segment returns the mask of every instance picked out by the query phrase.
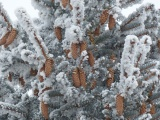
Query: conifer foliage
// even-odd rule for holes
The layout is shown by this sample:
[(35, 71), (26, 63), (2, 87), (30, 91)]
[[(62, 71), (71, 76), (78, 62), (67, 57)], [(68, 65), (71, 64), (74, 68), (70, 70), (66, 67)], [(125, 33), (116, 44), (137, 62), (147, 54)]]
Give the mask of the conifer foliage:
[(18, 19), (16, 22), (12, 22), (1, 4), (0, 5), (0, 120), (90, 120), (135, 120), (150, 119), (155, 120), (160, 118), (160, 81), (160, 56), (160, 11), (155, 9), (154, 5), (149, 3), (141, 6), (134, 12), (130, 14), (127, 18), (122, 15), (121, 10), (142, 2), (142, 0), (31, 0), (33, 7), (39, 11), (39, 17), (32, 20), (26, 10), (20, 7), (14, 12)]

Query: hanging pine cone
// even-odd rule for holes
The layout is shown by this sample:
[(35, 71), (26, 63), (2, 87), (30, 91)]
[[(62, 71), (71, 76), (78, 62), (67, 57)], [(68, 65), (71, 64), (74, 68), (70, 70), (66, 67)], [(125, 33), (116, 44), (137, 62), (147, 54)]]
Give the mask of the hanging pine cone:
[(0, 45), (4, 45), (5, 44), (10, 33), (11, 32), (7, 32), (1, 39), (0, 41)]
[(111, 85), (114, 81), (114, 70), (111, 68), (109, 68), (108, 71), (109, 71), (109, 75), (107, 81), (107, 86), (110, 87), (111, 87)]
[(8, 79), (11, 83), (12, 81), (12, 76), (10, 72), (8, 75)]
[(95, 41), (93, 36), (89, 31), (88, 35), (90, 42), (94, 45), (95, 45)]
[(40, 106), (42, 114), (45, 119), (48, 120), (49, 118), (48, 108), (48, 104), (45, 104), (42, 100), (40, 104), (41, 108)]
[(111, 87), (111, 83), (112, 84), (114, 80), (111, 78), (107, 78), (106, 83), (107, 83), (107, 87)]
[(71, 50), (64, 50), (65, 54), (66, 54), (66, 58), (70, 59), (69, 58), (68, 55), (70, 51)]
[(17, 30), (16, 29), (12, 29), (7, 39), (5, 44), (4, 45), (5, 48), (9, 46), (7, 45), (9, 45), (13, 42), (17, 35)]
[(111, 118), (110, 117), (106, 117), (106, 120), (111, 120)]
[(80, 44), (80, 53), (83, 53), (81, 52), (87, 49), (87, 43), (84, 41), (83, 40)]
[(84, 86), (82, 87), (86, 88), (86, 76), (84, 70), (81, 68), (79, 68), (79, 74), (81, 86)]
[(160, 50), (160, 38), (157, 42), (157, 45)]
[(123, 114), (124, 108), (124, 99), (119, 93), (116, 97), (116, 109), (119, 116), (121, 116)]
[(156, 109), (154, 104), (153, 103), (150, 109), (150, 113), (151, 115), (156, 113)]
[(115, 18), (114, 20), (113, 15), (110, 15), (109, 18), (109, 25), (108, 23), (109, 30), (112, 30), (115, 26)]
[(95, 29), (94, 33), (94, 36), (99, 36), (100, 34), (100, 26), (99, 26)]
[(146, 104), (144, 103), (143, 102), (140, 108), (140, 115), (144, 114), (146, 111)]
[(91, 82), (91, 90), (95, 88), (97, 83), (95, 79), (94, 81)]
[(38, 96), (39, 90), (37, 89), (36, 88), (33, 92), (35, 96)]
[(73, 59), (76, 59), (78, 56), (78, 44), (76, 43), (72, 43), (71, 46), (71, 52)]
[(48, 58), (45, 63), (45, 74), (47, 78), (50, 74), (51, 74), (54, 62), (52, 58)]
[[(44, 81), (43, 75), (42, 77), (39, 73), (39, 81), (42, 82)], [(39, 72), (45, 71), (45, 63), (42, 68), (41, 68)]]
[(35, 69), (35, 70), (31, 68), (30, 73), (31, 76), (36, 76), (38, 71)]
[(88, 58), (89, 56), (88, 61), (91, 67), (93, 67), (95, 62), (94, 56), (93, 55), (91, 51), (88, 51)]
[(20, 83), (23, 88), (25, 84), (24, 78), (23, 80), (23, 77), (20, 77), (19, 79), (19, 83)]
[(113, 53), (110, 57), (110, 60), (114, 63), (116, 59), (116, 57)]
[(65, 9), (66, 7), (69, 2), (69, 0), (62, 0), (62, 5)]
[(63, 40), (62, 39), (62, 32), (61, 34), (62, 28), (60, 27), (55, 27), (54, 30), (56, 36), (59, 41)]
[(101, 15), (100, 18), (100, 22), (102, 26), (107, 20), (109, 15), (108, 13), (108, 10), (104, 10)]
[(69, 4), (70, 9), (73, 10), (73, 8), (71, 4)]
[(75, 68), (72, 73), (72, 75), (73, 85), (78, 88), (82, 85), (81, 84), (79, 76), (79, 69), (77, 68)]

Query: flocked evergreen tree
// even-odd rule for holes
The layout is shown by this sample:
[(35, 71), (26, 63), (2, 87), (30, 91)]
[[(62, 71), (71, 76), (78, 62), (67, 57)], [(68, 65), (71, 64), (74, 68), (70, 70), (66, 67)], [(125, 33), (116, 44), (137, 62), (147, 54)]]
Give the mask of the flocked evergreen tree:
[(20, 8), (15, 11), (18, 21), (13, 23), (3, 8), (1, 3), (0, 8), (0, 72), (0, 120), (90, 120), (115, 120), (119, 119), (132, 120), (142, 120), (150, 119), (154, 120), (160, 118), (160, 81), (160, 69), (159, 65), (160, 55), (160, 36), (159, 23), (160, 12), (154, 8), (154, 4), (149, 4), (143, 5), (126, 18), (122, 15), (121, 10), (142, 2), (142, 0), (32, 0), (32, 5), (39, 10), (39, 18), (31, 19), (24, 9)]

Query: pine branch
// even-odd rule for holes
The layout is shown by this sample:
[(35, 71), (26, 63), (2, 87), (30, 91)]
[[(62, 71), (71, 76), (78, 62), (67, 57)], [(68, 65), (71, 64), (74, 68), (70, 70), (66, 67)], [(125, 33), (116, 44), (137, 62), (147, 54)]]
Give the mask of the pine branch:
[(25, 109), (19, 107), (15, 105), (10, 104), (8, 103), (0, 102), (0, 112), (1, 110), (0, 114), (7, 114), (7, 113), (16, 117), (21, 118), (27, 118), (27, 112), (23, 110)]
[(12, 27), (12, 25), (10, 23), (9, 18), (5, 10), (4, 10), (2, 5), (0, 3), (0, 14), (3, 18), (5, 22), (6, 22), (8, 26), (7, 28), (9, 31)]
[[(37, 35), (37, 33), (34, 27), (33, 26), (31, 21), (29, 17), (24, 9), (19, 9), (16, 11), (16, 15), (17, 17), (21, 23), (21, 25), (25, 30), (29, 36), (30, 38), (31, 43), (33, 43), (34, 47), (36, 48), (37, 54), (38, 54), (40, 50), (45, 59), (47, 59), (48, 50), (44, 43), (43, 42), (41, 37)], [(33, 39), (33, 36), (35, 41), (31, 40)], [(36, 47), (39, 46), (38, 48)]]

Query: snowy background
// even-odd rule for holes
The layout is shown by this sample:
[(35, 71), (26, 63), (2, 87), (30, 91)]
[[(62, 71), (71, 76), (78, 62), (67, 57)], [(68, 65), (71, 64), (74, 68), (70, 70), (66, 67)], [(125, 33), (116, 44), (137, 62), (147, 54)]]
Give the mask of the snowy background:
[[(0, 1), (3, 5), (5, 9), (8, 13), (12, 20), (16, 20), (17, 19), (14, 12), (17, 8), (22, 7), (26, 9), (27, 13), (29, 13), (29, 15), (33, 18), (38, 16), (38, 11), (33, 8), (31, 4), (31, 0), (0, 0)], [(130, 7), (126, 9), (122, 10), (123, 14), (126, 16), (127, 16), (134, 11), (141, 5), (139, 4), (137, 5), (132, 6), (134, 7)], [(145, 1), (141, 4), (150, 3), (156, 4), (155, 5), (156, 9), (160, 9), (160, 1), (158, 0), (143, 0)]]

